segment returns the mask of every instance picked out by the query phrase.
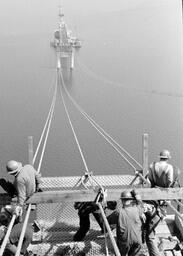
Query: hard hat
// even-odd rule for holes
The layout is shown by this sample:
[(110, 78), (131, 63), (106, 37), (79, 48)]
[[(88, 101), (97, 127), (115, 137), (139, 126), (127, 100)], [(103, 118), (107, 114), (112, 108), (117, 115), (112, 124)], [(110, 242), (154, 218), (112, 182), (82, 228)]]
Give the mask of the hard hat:
[(5, 212), (0, 212), (0, 224), (3, 225), (8, 226), (9, 223), (11, 219), (7, 213)]
[(124, 191), (121, 193), (121, 197), (119, 197), (123, 200), (129, 200), (133, 199), (132, 195), (130, 191)]
[(0, 221), (1, 225), (3, 225), (7, 226), (8, 225), (10, 220), (11, 220), (12, 213), (11, 213), (7, 210), (6, 206), (4, 207), (2, 207), (0, 213)]
[(14, 175), (18, 173), (20, 170), (22, 166), (22, 163), (18, 162), (14, 160), (9, 160), (11, 161), (8, 161), (6, 165), (7, 171), (9, 174), (14, 174)]
[(159, 155), (160, 159), (170, 159), (171, 157), (170, 152), (167, 150), (162, 150)]

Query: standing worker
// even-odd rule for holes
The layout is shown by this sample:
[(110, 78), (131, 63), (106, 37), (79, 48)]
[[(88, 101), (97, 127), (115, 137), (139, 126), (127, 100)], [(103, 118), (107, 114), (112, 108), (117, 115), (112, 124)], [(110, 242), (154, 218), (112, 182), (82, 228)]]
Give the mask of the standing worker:
[(143, 209), (140, 205), (134, 204), (134, 197), (133, 197), (131, 192), (127, 191), (123, 191), (121, 194), (121, 199), (122, 205), (120, 209), (116, 210), (110, 215), (107, 217), (109, 224), (116, 224), (117, 243), (121, 256), (127, 256), (125, 255), (133, 256), (137, 255), (139, 252), (142, 246), (142, 223), (144, 219)]
[(166, 188), (171, 187), (172, 187), (176, 184), (174, 183), (178, 183), (178, 177), (180, 173), (180, 170), (176, 168), (175, 168), (170, 164), (168, 162), (169, 159), (171, 159), (171, 156), (169, 151), (167, 150), (162, 150), (159, 155), (160, 160), (156, 162), (151, 163), (149, 169), (149, 171), (146, 176), (147, 180), (151, 185), (151, 187), (153, 187), (157, 186)]

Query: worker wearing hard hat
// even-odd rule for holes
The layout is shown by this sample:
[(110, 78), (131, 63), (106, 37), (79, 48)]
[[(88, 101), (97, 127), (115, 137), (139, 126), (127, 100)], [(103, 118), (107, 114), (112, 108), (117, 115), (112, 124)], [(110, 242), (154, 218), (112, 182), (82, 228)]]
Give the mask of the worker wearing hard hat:
[[(6, 192), (12, 196), (13, 196), (13, 194), (17, 196), (17, 203), (22, 206), (28, 198), (32, 195), (39, 189), (39, 185), (41, 182), (41, 175), (34, 169), (32, 165), (27, 165), (23, 166), (21, 162), (18, 162), (14, 160), (9, 160), (11, 161), (8, 161), (6, 166), (7, 172), (15, 177), (14, 180), (13, 185), (9, 182), (4, 181), (3, 183), (2, 180), (0, 184)], [(12, 190), (12, 189), (14, 185), (14, 190)]]
[(180, 173), (180, 170), (174, 167), (169, 163), (168, 162), (169, 159), (171, 159), (171, 155), (169, 151), (167, 150), (162, 150), (159, 155), (160, 160), (156, 162), (151, 163), (149, 169), (149, 170), (146, 176), (151, 185), (151, 187), (159, 186), (160, 187), (173, 187), (178, 180), (178, 177)]
[(140, 250), (142, 246), (142, 222), (144, 218), (143, 208), (136, 204), (134, 204), (134, 198), (131, 192), (129, 191), (123, 191), (121, 194), (121, 199), (122, 207), (120, 207), (120, 209), (115, 210), (112, 214), (107, 217), (109, 224), (116, 224), (116, 229), (117, 243), (121, 256), (132, 255), (136, 255)]

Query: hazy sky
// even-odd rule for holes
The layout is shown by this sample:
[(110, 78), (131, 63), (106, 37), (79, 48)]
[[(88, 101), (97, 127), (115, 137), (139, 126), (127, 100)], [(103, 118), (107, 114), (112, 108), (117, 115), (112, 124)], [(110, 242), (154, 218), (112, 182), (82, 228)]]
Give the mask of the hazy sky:
[(0, 0), (0, 29), (1, 33), (13, 33), (20, 33), (24, 30), (28, 29), (30, 33), (36, 29), (36, 23), (38, 28), (42, 23), (42, 29), (44, 29), (44, 26), (49, 25), (48, 21), (52, 22), (57, 18), (56, 15), (58, 11), (58, 6), (61, 5), (63, 6), (66, 16), (70, 14), (74, 19), (78, 18), (85, 16), (93, 15), (96, 13), (111, 12), (124, 10), (131, 9), (140, 9), (144, 10), (144, 13), (148, 9), (164, 6), (170, 9), (171, 13), (176, 8), (180, 8), (181, 0), (43, 0), (31, 0), (27, 1), (23, 0)]

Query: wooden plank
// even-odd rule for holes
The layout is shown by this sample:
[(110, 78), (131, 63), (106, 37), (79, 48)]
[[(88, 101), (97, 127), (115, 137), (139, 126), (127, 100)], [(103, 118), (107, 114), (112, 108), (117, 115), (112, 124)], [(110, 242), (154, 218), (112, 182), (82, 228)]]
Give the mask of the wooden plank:
[(179, 235), (180, 233), (182, 240), (183, 238), (183, 222), (181, 218), (177, 215), (175, 215), (175, 224), (179, 231)]
[[(70, 190), (66, 191), (46, 191), (38, 193), (36, 193), (26, 202), (35, 204), (40, 203), (55, 203), (63, 201), (73, 202), (78, 201), (84, 202), (87, 201), (94, 201), (97, 194), (97, 193), (92, 190)], [(161, 188), (137, 188), (136, 190), (141, 196), (142, 200), (168, 200), (179, 199), (183, 199), (183, 188), (171, 188), (165, 189)], [(116, 200), (120, 198), (120, 195), (122, 191), (127, 190), (132, 190), (130, 189), (122, 188), (120, 189), (108, 189), (107, 192), (107, 200)]]
[(33, 150), (33, 138), (34, 137), (30, 136), (28, 138), (28, 154), (29, 164), (33, 165), (33, 153), (34, 155)]

